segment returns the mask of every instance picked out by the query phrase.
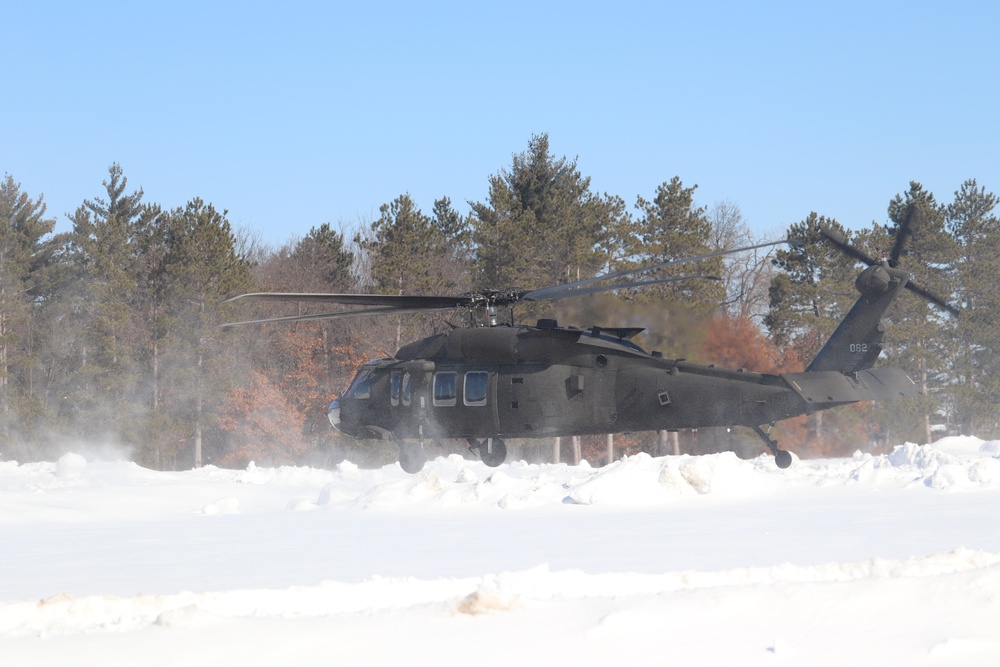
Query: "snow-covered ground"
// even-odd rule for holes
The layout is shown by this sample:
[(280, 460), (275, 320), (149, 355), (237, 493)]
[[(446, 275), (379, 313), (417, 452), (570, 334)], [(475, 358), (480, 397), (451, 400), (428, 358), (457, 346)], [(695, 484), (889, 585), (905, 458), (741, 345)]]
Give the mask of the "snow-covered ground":
[(0, 666), (18, 665), (537, 665), (997, 665), (1000, 657), (1000, 442), (950, 437), (931, 446), (902, 445), (886, 456), (804, 461), (779, 471), (769, 457), (745, 462), (730, 454), (696, 457), (631, 457), (604, 468), (509, 463), (495, 470), (457, 456), (431, 461), (421, 473), (410, 477), (395, 465), (370, 472), (345, 463), (335, 470), (296, 468), (154, 472), (129, 463), (68, 454), (53, 463), (0, 462)]

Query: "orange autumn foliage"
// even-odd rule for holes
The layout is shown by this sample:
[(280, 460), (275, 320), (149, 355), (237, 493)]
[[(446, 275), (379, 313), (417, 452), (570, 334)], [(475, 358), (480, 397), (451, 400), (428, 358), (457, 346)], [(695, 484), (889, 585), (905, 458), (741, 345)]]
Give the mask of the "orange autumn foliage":
[(793, 352), (781, 352), (748, 317), (731, 317), (727, 315), (714, 319), (709, 323), (702, 351), (706, 362), (729, 368), (744, 368), (750, 371), (766, 373), (795, 372), (803, 369), (803, 365)]
[(219, 427), (227, 435), (228, 447), (218, 462), (222, 465), (244, 467), (251, 461), (264, 465), (292, 464), (307, 451), (308, 445), (302, 435), (303, 414), (286, 399), (283, 393), (260, 372), (255, 371), (250, 374), (248, 383), (232, 390), (219, 417)]
[(359, 346), (353, 343), (340, 343), (331, 340), (317, 324), (300, 324), (280, 333), (274, 343), (275, 358), (281, 371), (275, 382), (289, 402), (302, 414), (308, 428), (328, 427), (325, 414), (326, 406), (344, 390), (360, 364), (367, 360), (355, 349)]
[[(771, 374), (802, 371), (805, 367), (793, 349), (780, 350), (750, 318), (724, 315), (712, 320), (708, 326), (702, 352), (705, 362), (729, 368), (744, 368), (750, 371)], [(775, 434), (784, 447), (799, 448), (807, 441), (806, 416), (800, 416), (779, 423)]]
[[(810, 417), (802, 416), (779, 422), (775, 435), (782, 445), (804, 457), (847, 456), (871, 439), (872, 421), (865, 416), (870, 408), (862, 403), (820, 412)], [(794, 347), (781, 351), (747, 318), (720, 317), (713, 320), (709, 326), (702, 350), (706, 361), (722, 366), (768, 373), (799, 372), (805, 368)], [(812, 349), (820, 347), (823, 341), (811, 341)]]

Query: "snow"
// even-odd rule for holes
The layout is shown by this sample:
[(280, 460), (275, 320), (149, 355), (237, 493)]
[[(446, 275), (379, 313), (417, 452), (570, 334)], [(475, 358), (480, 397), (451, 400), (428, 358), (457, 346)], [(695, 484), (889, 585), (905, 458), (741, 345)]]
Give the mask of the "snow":
[(1000, 653), (1000, 444), (962, 436), (923, 446), (903, 444), (884, 457), (858, 453), (851, 459), (795, 460), (791, 468), (779, 471), (768, 456), (747, 462), (730, 455), (625, 458), (603, 468), (511, 462), (495, 469), (455, 455), (434, 460), (412, 477), (395, 465), (368, 471), (346, 462), (331, 470), (293, 467), (157, 472), (98, 453), (71, 453), (48, 463), (0, 463), (0, 665), (277, 665), (511, 664), (636, 665), (840, 665), (844, 664), (995, 665)]

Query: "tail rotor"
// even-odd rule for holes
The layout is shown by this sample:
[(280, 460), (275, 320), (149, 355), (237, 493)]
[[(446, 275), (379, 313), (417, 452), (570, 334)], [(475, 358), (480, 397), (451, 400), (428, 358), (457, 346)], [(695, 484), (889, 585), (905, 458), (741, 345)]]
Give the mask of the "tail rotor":
[[(884, 265), (895, 268), (899, 266), (899, 260), (908, 238), (912, 233), (911, 226), (920, 217), (919, 209), (914, 206), (898, 229), (893, 246), (888, 255), (880, 260), (872, 257), (851, 244), (844, 238), (829, 228), (821, 228), (820, 232), (822, 236), (847, 255), (871, 267), (875, 266)], [(960, 310), (942, 297), (908, 278), (904, 287), (952, 316), (959, 316)]]

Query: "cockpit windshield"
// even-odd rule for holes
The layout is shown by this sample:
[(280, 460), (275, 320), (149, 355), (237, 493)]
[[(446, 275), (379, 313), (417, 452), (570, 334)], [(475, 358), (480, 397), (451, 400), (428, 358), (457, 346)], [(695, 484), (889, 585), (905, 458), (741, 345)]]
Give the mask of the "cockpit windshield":
[(371, 381), (372, 369), (367, 365), (360, 369), (344, 394), (344, 398), (365, 399), (369, 398), (371, 394)]

